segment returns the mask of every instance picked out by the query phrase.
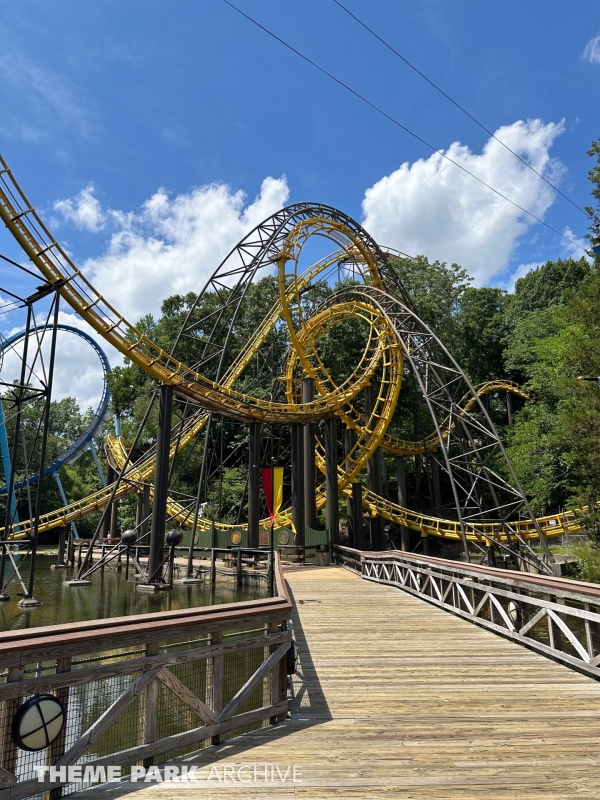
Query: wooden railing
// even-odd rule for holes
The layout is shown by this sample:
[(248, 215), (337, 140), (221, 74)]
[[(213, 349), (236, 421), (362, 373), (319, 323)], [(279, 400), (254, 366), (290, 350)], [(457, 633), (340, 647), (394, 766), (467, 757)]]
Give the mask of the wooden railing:
[(334, 547), (336, 562), (362, 575), (364, 579), (399, 588), (467, 620), (502, 635), (589, 675), (600, 678), (600, 586), (578, 581), (493, 568), (395, 551), (382, 553), (360, 551), (342, 547)]
[[(0, 684), (0, 800), (16, 800), (49, 791), (51, 798), (83, 788), (86, 783), (38, 782), (37, 773), (40, 766), (68, 767), (78, 764), (91, 767), (130, 765), (168, 759), (249, 729), (283, 720), (288, 714), (286, 659), (291, 637), (288, 622), (292, 606), (277, 558), (275, 574), (275, 596), (264, 599), (160, 613), (99, 620), (0, 633), (0, 670), (4, 670), (4, 682)], [(61, 701), (67, 717), (62, 733), (46, 750), (34, 752), (18, 749), (13, 737), (13, 721), (22, 702), (39, 693), (51, 693)]]

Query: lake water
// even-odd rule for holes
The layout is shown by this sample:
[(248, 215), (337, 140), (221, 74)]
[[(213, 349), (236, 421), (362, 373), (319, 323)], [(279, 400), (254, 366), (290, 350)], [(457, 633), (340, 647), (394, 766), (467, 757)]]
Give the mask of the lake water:
[[(7, 589), (11, 600), (0, 603), (0, 631), (69, 623), (78, 621), (166, 611), (256, 599), (268, 596), (266, 582), (258, 581), (238, 588), (234, 579), (222, 578), (212, 585), (208, 581), (196, 584), (181, 585), (175, 584), (173, 589), (151, 593), (136, 590), (137, 582), (125, 581), (125, 569), (119, 572), (114, 569), (99, 570), (91, 576), (92, 586), (68, 587), (64, 582), (75, 577), (76, 569), (70, 568), (54, 570), (49, 567), (56, 561), (56, 555), (37, 554), (34, 596), (42, 602), (41, 606), (23, 610), (17, 604), (23, 589), (14, 578), (14, 572), (11, 565), (7, 562), (7, 578), (11, 579)], [(16, 556), (23, 579), (27, 586), (29, 571), (29, 559)]]

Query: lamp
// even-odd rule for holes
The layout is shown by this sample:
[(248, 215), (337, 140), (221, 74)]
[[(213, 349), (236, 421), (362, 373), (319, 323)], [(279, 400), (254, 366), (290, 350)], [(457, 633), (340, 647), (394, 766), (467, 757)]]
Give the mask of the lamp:
[(39, 694), (32, 697), (20, 706), (13, 720), (12, 731), (13, 742), (21, 749), (31, 751), (39, 751), (44, 749), (57, 739), (65, 723), (65, 708), (55, 696), (48, 694)]

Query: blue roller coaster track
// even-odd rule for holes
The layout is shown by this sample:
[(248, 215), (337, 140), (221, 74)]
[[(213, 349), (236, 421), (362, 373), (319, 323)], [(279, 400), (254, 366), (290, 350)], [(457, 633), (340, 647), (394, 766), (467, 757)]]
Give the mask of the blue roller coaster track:
[[(54, 475), (57, 480), (58, 487), (66, 505), (66, 500), (58, 474), (58, 470), (64, 465), (74, 463), (86, 449), (90, 449), (103, 484), (105, 480), (93, 442), (93, 437), (97, 432), (108, 414), (110, 401), (110, 391), (108, 383), (108, 376), (111, 370), (110, 364), (107, 356), (95, 339), (80, 329), (68, 325), (58, 324), (58, 330), (68, 332), (79, 337), (92, 347), (99, 359), (103, 370), (103, 392), (94, 416), (85, 431), (56, 459), (43, 470), (43, 477)], [(10, 459), (4, 412), (0, 400), (0, 450), (3, 463), (5, 476), (10, 474)], [(0, 355), (5, 353), (25, 337), (25, 332), (21, 332), (0, 342)], [(17, 491), (28, 484), (34, 484), (39, 478), (39, 472), (29, 477), (28, 481), (15, 482), (13, 490)], [(11, 501), (12, 516), (16, 515), (15, 500), (14, 495)], [(0, 495), (7, 493), (7, 485), (0, 486)], [(35, 330), (30, 333), (35, 334)]]

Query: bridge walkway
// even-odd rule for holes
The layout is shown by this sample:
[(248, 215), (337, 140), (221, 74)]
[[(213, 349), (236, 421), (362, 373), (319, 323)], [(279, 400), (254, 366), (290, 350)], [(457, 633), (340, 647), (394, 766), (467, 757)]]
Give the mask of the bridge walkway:
[[(292, 719), (200, 751), (173, 763), (197, 765), (197, 783), (137, 784), (134, 800), (189, 800), (193, 798), (275, 800), (340, 798), (421, 800), (501, 798), (525, 800), (600, 796), (600, 683), (396, 589), (371, 583), (341, 568), (296, 568), (285, 573), (295, 601), (294, 628), (300, 652), (299, 674), (295, 676)], [(112, 798), (135, 790), (133, 784), (120, 784), (118, 789), (89, 790), (81, 795)], [(291, 771), (284, 783), (275, 770), (273, 783), (264, 783), (264, 764), (278, 766), (283, 778), (289, 765), (298, 767), (294, 784)], [(236, 776), (247, 779), (258, 764), (257, 783), (243, 784)], [(241, 764), (253, 767), (238, 773)]]

